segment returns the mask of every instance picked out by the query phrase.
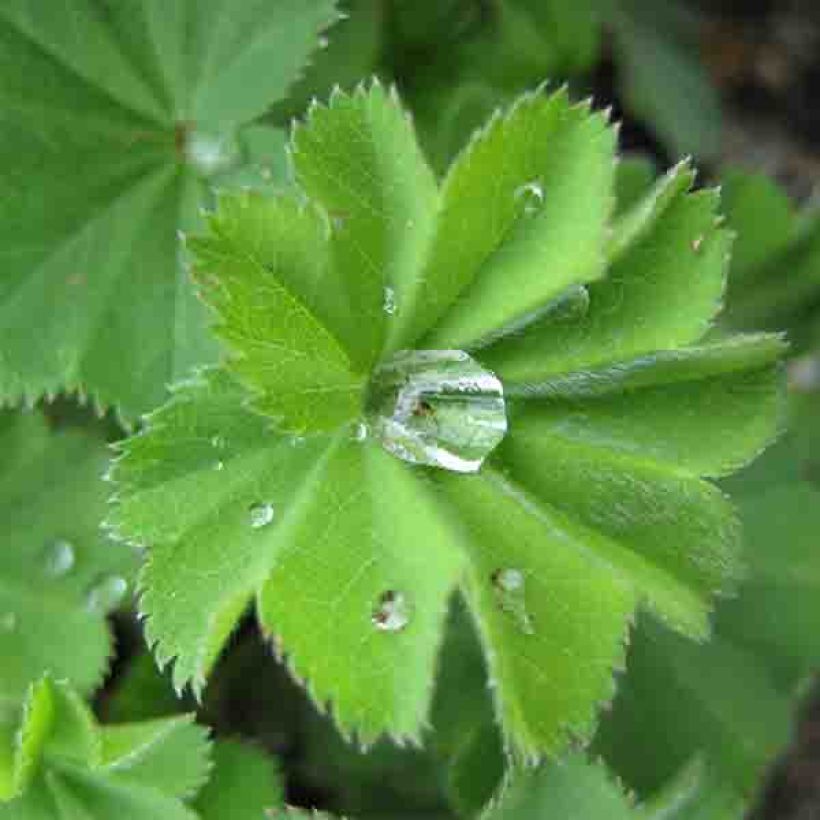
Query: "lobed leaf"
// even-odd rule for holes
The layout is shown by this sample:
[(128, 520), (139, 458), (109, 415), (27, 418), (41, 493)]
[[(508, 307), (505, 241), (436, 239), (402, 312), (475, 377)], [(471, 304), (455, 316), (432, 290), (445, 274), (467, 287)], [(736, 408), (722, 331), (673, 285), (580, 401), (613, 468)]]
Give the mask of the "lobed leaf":
[[(193, 731), (188, 718), (175, 718), (168, 721), (122, 727), (99, 727), (83, 700), (69, 687), (45, 677), (32, 687), (23, 714), (23, 722), (16, 737), (13, 753), (13, 789), (0, 793), (0, 806), (0, 817), (18, 820), (44, 818), (106, 820), (111, 817), (145, 820), (159, 816), (180, 820), (193, 820), (196, 816), (171, 796), (202, 782), (207, 771), (207, 745), (203, 731)], [(0, 768), (0, 786), (8, 782)]]
[(135, 552), (100, 535), (99, 522), (106, 510), (106, 491), (101, 479), (107, 460), (105, 443), (91, 430), (69, 429), (51, 432), (41, 412), (0, 412), (0, 448), (5, 455), (0, 480), (0, 517), (6, 523), (0, 536), (0, 625), (0, 717), (18, 708), (30, 684), (46, 671), (71, 681), (81, 692), (88, 692), (98, 683), (106, 667), (110, 649), (110, 639), (104, 615), (119, 603), (136, 568)]
[[(233, 354), (222, 369), (202, 372), (148, 419), (146, 431), (126, 442), (113, 474), (121, 489), (111, 520), (118, 532), (150, 547), (140, 584), (148, 635), (162, 664), (175, 658), (174, 682), (199, 690), (238, 617), (255, 598), (261, 624), (320, 707), (330, 709), (343, 732), (369, 743), (383, 733), (418, 740), (426, 723), (447, 607), (454, 592), (462, 595), (480, 636), (505, 751), (526, 760), (559, 753), (570, 738), (589, 738), (599, 705), (613, 697), (612, 669), (622, 666), (627, 629), (639, 605), (689, 637), (705, 638), (713, 596), (733, 589), (740, 574), (737, 519), (723, 493), (702, 478), (724, 474), (757, 455), (779, 425), (778, 336), (755, 336), (699, 344), (720, 304), (730, 235), (716, 223), (716, 191), (688, 192), (693, 176), (682, 165), (619, 217), (609, 233), (614, 136), (601, 116), (569, 103), (565, 92), (529, 94), (476, 137), (448, 173), (438, 200), (405, 118), (393, 96), (374, 84), (315, 108), (294, 136), (295, 166), (307, 201), (227, 196), (205, 235), (193, 243), (201, 285)], [(504, 381), (509, 417), (508, 436), (476, 475), (410, 465), (384, 448), (363, 414), (372, 413), (371, 365), (414, 342), (424, 347), (472, 345), (480, 365), (494, 368)], [(353, 373), (358, 377), (355, 400), (336, 389)], [(387, 286), (396, 302), (381, 304)]]
[(0, 151), (15, 162), (6, 163), (0, 176), (0, 236), (4, 249), (0, 307), (0, 398), (8, 401), (68, 387), (91, 393), (103, 404), (116, 404), (127, 420), (163, 400), (167, 384), (184, 376), (192, 365), (213, 359), (216, 349), (205, 330), (203, 313), (190, 288), (176, 234), (197, 224), (197, 213), (211, 176), (242, 161), (234, 152), (235, 130), (259, 116), (286, 88), (317, 42), (318, 32), (334, 20), (333, 0), (288, 0), (272, 5), (262, 0), (249, 0), (238, 7), (228, 0), (184, 1), (169, 5), (159, 0), (127, 0), (100, 11), (92, 0), (71, 0), (56, 7), (47, 0), (8, 0), (0, 11), (0, 102), (7, 113), (0, 128)]

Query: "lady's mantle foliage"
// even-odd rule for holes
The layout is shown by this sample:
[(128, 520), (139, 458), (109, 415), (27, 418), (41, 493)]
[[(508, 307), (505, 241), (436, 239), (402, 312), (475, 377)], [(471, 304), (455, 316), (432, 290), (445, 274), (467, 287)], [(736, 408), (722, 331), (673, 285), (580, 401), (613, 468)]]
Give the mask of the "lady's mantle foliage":
[[(149, 417), (146, 432), (127, 441), (113, 473), (121, 489), (113, 523), (121, 534), (151, 546), (141, 580), (148, 635), (161, 662), (175, 659), (175, 682), (203, 688), (208, 671), (240, 614), (254, 598), (261, 621), (319, 704), (331, 704), (340, 726), (369, 740), (383, 731), (416, 738), (425, 725), (445, 614), (453, 592), (463, 594), (484, 644), (498, 715), (510, 747), (527, 757), (557, 751), (568, 737), (590, 733), (598, 704), (612, 695), (611, 670), (621, 665), (627, 629), (637, 605), (691, 637), (706, 637), (711, 597), (730, 588), (738, 573), (738, 525), (727, 499), (703, 478), (726, 474), (754, 456), (774, 433), (779, 407), (775, 364), (782, 343), (770, 335), (698, 343), (719, 308), (730, 239), (717, 221), (715, 192), (689, 193), (693, 174), (684, 164), (674, 169), (637, 205), (612, 219), (615, 135), (604, 116), (570, 103), (565, 92), (529, 94), (475, 136), (438, 187), (416, 144), (410, 123), (395, 96), (376, 84), (315, 107), (293, 136), (291, 148), (298, 191), (271, 200), (250, 194), (223, 198), (206, 235), (191, 242), (202, 295), (215, 311), (217, 332), (233, 353), (223, 369), (206, 371), (177, 388), (171, 401)], [(367, 426), (370, 373), (390, 355), (410, 350), (464, 350), (503, 381), (509, 421), (507, 437), (473, 476), (408, 463), (386, 452)]]

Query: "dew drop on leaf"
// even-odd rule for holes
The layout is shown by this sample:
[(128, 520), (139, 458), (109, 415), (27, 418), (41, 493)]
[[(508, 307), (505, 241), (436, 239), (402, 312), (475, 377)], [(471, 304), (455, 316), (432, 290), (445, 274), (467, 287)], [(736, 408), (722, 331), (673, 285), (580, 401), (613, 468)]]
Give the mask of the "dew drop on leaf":
[(410, 610), (405, 596), (400, 592), (389, 590), (381, 595), (371, 617), (372, 624), (379, 630), (393, 632), (403, 630), (410, 621)]
[(370, 425), (383, 447), (393, 455), (408, 462), (433, 466), (457, 472), (475, 472), (504, 437), (508, 428), (502, 384), (494, 374), (483, 368), (465, 352), (454, 350), (433, 351), (400, 351), (378, 368), (371, 384), (368, 402)]
[(122, 601), (128, 589), (128, 583), (123, 577), (116, 575), (106, 575), (99, 578), (89, 590), (86, 599), (86, 608), (92, 613), (104, 614), (116, 608)]
[(221, 460), (219, 460), (215, 462), (214, 466), (214, 470), (216, 471), (220, 471), (224, 470), (224, 462)]
[(356, 422), (353, 426), (352, 435), (353, 441), (362, 442), (367, 439), (369, 432), (367, 423), (361, 422)]
[(526, 215), (532, 215), (538, 212), (542, 207), (544, 200), (544, 192), (541, 183), (537, 180), (533, 180), (516, 188), (514, 195), (517, 202), (523, 203), (523, 213)]
[(500, 608), (512, 617), (519, 629), (526, 634), (534, 634), (534, 629), (531, 618), (526, 608), (525, 591), (526, 582), (524, 573), (520, 569), (514, 568), (501, 568), (492, 573), (491, 578)]
[(257, 529), (262, 528), (270, 524), (274, 519), (275, 513), (274, 506), (269, 503), (255, 503), (249, 509), (250, 524), (253, 529)]
[(395, 293), (394, 289), (388, 286), (384, 288), (383, 310), (387, 314), (391, 316), (396, 314), (397, 308)]
[(211, 446), (215, 449), (224, 449), (226, 444), (225, 440), (222, 436), (216, 435), (210, 439)]
[(48, 576), (54, 578), (60, 577), (66, 575), (74, 567), (76, 560), (76, 552), (72, 543), (65, 539), (57, 539), (47, 545), (45, 552), (45, 571)]
[(241, 152), (234, 136), (214, 134), (194, 130), (184, 132), (184, 156), (187, 164), (203, 177), (208, 178), (231, 170), (241, 162)]

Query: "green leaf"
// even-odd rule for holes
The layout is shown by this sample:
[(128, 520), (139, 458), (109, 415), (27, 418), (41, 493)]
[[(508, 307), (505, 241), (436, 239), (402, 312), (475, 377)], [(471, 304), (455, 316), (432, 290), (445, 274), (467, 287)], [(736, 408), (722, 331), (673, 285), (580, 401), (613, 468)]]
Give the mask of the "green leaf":
[(0, 817), (12, 819), (58, 818), (62, 820), (108, 820), (112, 817), (146, 820), (167, 816), (173, 820), (192, 820), (195, 816), (172, 796), (204, 781), (208, 769), (207, 746), (203, 732), (192, 727), (186, 717), (139, 726), (99, 727), (82, 699), (64, 683), (57, 683), (46, 677), (32, 687), (23, 714), (23, 721), (14, 743), (12, 789), (0, 793), (0, 800), (16, 799), (0, 804)]
[(599, 820), (627, 820), (641, 816), (631, 807), (602, 764), (590, 763), (578, 754), (529, 772), (514, 774), (510, 783), (496, 804), (482, 816), (482, 820)]
[(692, 178), (685, 166), (678, 166), (678, 170), (660, 181), (652, 192), (614, 225), (630, 237), (624, 248), (614, 234), (608, 249), (619, 248), (605, 280), (588, 285), (589, 305), (566, 317), (549, 312), (517, 334), (507, 336), (481, 352), (481, 358), (507, 382), (538, 382), (554, 374), (586, 370), (612, 362), (620, 362), (658, 350), (673, 349), (693, 342), (703, 335), (720, 307), (731, 239), (729, 232), (715, 225), (718, 201), (717, 192), (708, 189), (688, 194), (685, 188)]
[(723, 777), (744, 795), (756, 785), (763, 766), (784, 746), (789, 734), (790, 699), (777, 689), (773, 680), (754, 655), (719, 635), (699, 646), (645, 621), (632, 640), (627, 667), (611, 717), (606, 720), (598, 745), (622, 778), (641, 794), (651, 794), (696, 753), (705, 752), (710, 762), (719, 767)]
[[(337, 86), (350, 92), (363, 77), (372, 74), (381, 54), (388, 31), (386, 23), (387, 9), (383, 0), (342, 0), (338, 3), (339, 19), (327, 33), (328, 37), (320, 43), (321, 49), (313, 54), (302, 75), (290, 88), (287, 98), (272, 107), (272, 113), (276, 121), (283, 126), (288, 125), (291, 120), (302, 115), (314, 99), (326, 99)], [(398, 9), (390, 9), (391, 16), (398, 14)], [(391, 25), (396, 26), (396, 21), (391, 19)]]
[[(754, 174), (738, 170), (729, 169), (722, 171), (722, 203), (729, 225), (736, 233), (737, 237), (733, 247), (730, 280), (731, 287), (742, 285), (747, 287), (761, 265), (787, 246), (795, 237), (798, 227), (795, 209), (786, 193), (770, 178), (762, 174)], [(728, 299), (731, 306), (732, 291)]]
[(252, 194), (224, 198), (219, 212), (210, 219), (211, 235), (189, 242), (196, 255), (197, 274), (204, 296), (220, 315), (215, 330), (228, 344), (233, 354), (230, 366), (257, 395), (253, 404), (265, 414), (282, 418), (294, 430), (332, 427), (360, 413), (364, 377), (356, 369), (334, 328), (328, 328), (336, 311), (347, 304), (326, 289), (329, 263), (323, 244), (324, 223), (319, 212), (302, 206), (294, 197), (284, 197), (268, 200)]
[(159, 790), (170, 796), (189, 797), (196, 793), (205, 781), (209, 764), (209, 753), (205, 731), (194, 723), (188, 714), (139, 722), (100, 727), (100, 738), (102, 746), (102, 765), (107, 775), (115, 780), (146, 785)]
[[(400, 327), (405, 311), (412, 310), (415, 292), (419, 286), (419, 266), (434, 224), (438, 201), (435, 180), (418, 147), (408, 116), (402, 109), (394, 89), (388, 92), (376, 80), (368, 89), (360, 85), (352, 96), (336, 90), (327, 106), (312, 106), (305, 127), (294, 130), (292, 152), (297, 181), (312, 200), (321, 205), (330, 220), (331, 234), (329, 249), (333, 259), (333, 276), (324, 287), (346, 294), (348, 301), (346, 344), (356, 362), (368, 367), (381, 351), (387, 326), (386, 299), (394, 300)], [(384, 289), (392, 288), (392, 298)]]
[(101, 12), (91, 0), (72, 0), (56, 8), (46, 0), (9, 0), (0, 13), (0, 102), (7, 113), (0, 129), (0, 153), (14, 161), (4, 163), (0, 189), (4, 274), (0, 294), (0, 398), (34, 396), (66, 386), (84, 389), (104, 404), (116, 404), (128, 419), (164, 398), (166, 384), (183, 376), (192, 364), (213, 358), (215, 347), (204, 332), (203, 314), (187, 282), (176, 233), (194, 226), (208, 177), (232, 164), (236, 129), (259, 116), (284, 91), (316, 43), (317, 33), (334, 20), (332, 0), (245, 2), (240, 9), (225, 0), (168, 4), (157, 0), (127, 0)]
[(501, 735), (495, 716), (492, 694), (487, 685), (488, 672), (483, 650), (468, 612), (459, 599), (452, 610), (441, 652), (441, 664), (436, 683), (436, 691), (431, 716), (434, 729), (428, 742), (442, 765), (446, 767), (445, 779), (447, 795), (452, 806), (463, 816), (474, 816), (489, 802), (503, 778), (507, 762)]
[(280, 776), (272, 760), (262, 752), (249, 746), (229, 741), (217, 741), (213, 748), (213, 770), (208, 782), (198, 795), (194, 805), (201, 820), (222, 820), (229, 817), (233, 820), (254, 820), (271, 814), (272, 810), (283, 802), (283, 789)]
[(744, 815), (746, 802), (743, 797), (698, 757), (689, 763), (666, 784), (660, 792), (641, 806), (641, 816), (651, 820), (736, 820)]
[(69, 679), (81, 692), (89, 692), (100, 680), (110, 652), (110, 639), (104, 617), (123, 595), (136, 567), (136, 555), (131, 549), (106, 539), (99, 531), (99, 522), (107, 510), (105, 487), (101, 480), (107, 461), (105, 442), (92, 430), (68, 428), (52, 433), (41, 412), (0, 412), (0, 447), (5, 457), (0, 478), (0, 517), (5, 523), (0, 538), (0, 625), (0, 716), (9, 709), (16, 710), (31, 683), (49, 669), (56, 677)]
[[(255, 599), (261, 625), (320, 708), (329, 708), (343, 733), (369, 743), (382, 734), (418, 740), (426, 726), (448, 603), (460, 593), (480, 638), (505, 751), (527, 760), (561, 752), (570, 737), (589, 738), (599, 704), (613, 697), (612, 668), (622, 665), (627, 629), (639, 604), (691, 637), (705, 637), (713, 594), (731, 590), (739, 574), (737, 521), (728, 500), (702, 477), (723, 474), (754, 456), (771, 438), (780, 419), (775, 361), (783, 350), (779, 337), (755, 336), (685, 348), (708, 330), (722, 291), (729, 234), (716, 226), (716, 192), (688, 193), (690, 171), (677, 168), (616, 224), (622, 245), (605, 281), (584, 284), (606, 273), (614, 139), (603, 118), (557, 95), (529, 94), (475, 138), (445, 179), (440, 209), (412, 134), (394, 97), (375, 84), (316, 108), (294, 138), (297, 172), (306, 200), (226, 196), (206, 235), (194, 242), (201, 284), (233, 353), (222, 369), (202, 372), (148, 419), (145, 431), (125, 443), (113, 474), (121, 490), (110, 521), (118, 533), (149, 548), (141, 583), (148, 638), (161, 664), (174, 660), (174, 683), (200, 689), (242, 611)], [(419, 337), (423, 346), (482, 343), (474, 355), (504, 378), (509, 434), (476, 475), (410, 465), (373, 412), (390, 413), (382, 379), (414, 357), (386, 358)], [(437, 447), (448, 442), (434, 407), (429, 427)], [(353, 400), (336, 389), (353, 372), (361, 388)], [(450, 412), (465, 413), (456, 428), (470, 432), (470, 400)], [(418, 235), (405, 226), (425, 214)], [(520, 326), (521, 312), (535, 312), (531, 325)], [(436, 350), (410, 352), (436, 362)], [(394, 288), (386, 311), (384, 287)]]
[(611, 714), (604, 721), (597, 745), (620, 775), (643, 795), (652, 795), (695, 755), (701, 757), (707, 777), (704, 796), (695, 802), (705, 818), (737, 817), (739, 810), (722, 812), (717, 809), (747, 804), (755, 792), (763, 770), (788, 743), (790, 718), (801, 687), (818, 664), (818, 644), (812, 638), (820, 627), (817, 587), (820, 565), (815, 547), (818, 518), (818, 492), (799, 479), (796, 436), (786, 437), (750, 469), (726, 483), (740, 503), (746, 537), (748, 569), (737, 597), (721, 602), (714, 616), (714, 636), (711, 642), (696, 647), (645, 622), (633, 641), (625, 675)]
[(724, 326), (740, 329), (754, 327), (787, 331), (797, 352), (816, 349), (820, 336), (817, 332), (820, 327), (816, 308), (820, 294), (820, 213), (811, 206), (798, 213), (784, 192), (766, 177), (736, 171), (727, 176), (728, 223), (740, 233), (736, 259), (732, 266), (726, 314), (723, 318)]
[[(548, 97), (539, 91), (521, 97), (506, 115), (494, 117), (471, 141), (451, 167), (443, 183), (441, 212), (428, 259), (411, 303), (412, 315), (402, 340), (408, 342), (426, 332), (420, 348), (463, 348), (538, 308), (570, 285), (588, 282), (602, 276), (605, 224), (612, 202), (614, 133), (602, 115), (590, 113), (588, 104), (571, 105), (564, 89)], [(533, 270), (550, 270), (550, 276), (532, 277)]]
[[(610, 669), (622, 663), (623, 643), (635, 600), (628, 583), (589, 554), (589, 536), (557, 511), (536, 501), (510, 480), (486, 468), (480, 475), (467, 477), (441, 472), (435, 480), (459, 515), (465, 532), (464, 545), (471, 563), (463, 590), (485, 647), (490, 680), (507, 745), (526, 759), (537, 758), (542, 750), (554, 752), (562, 747), (568, 726), (579, 737), (593, 729), (595, 706), (614, 695)], [(513, 583), (505, 584), (506, 572)]]

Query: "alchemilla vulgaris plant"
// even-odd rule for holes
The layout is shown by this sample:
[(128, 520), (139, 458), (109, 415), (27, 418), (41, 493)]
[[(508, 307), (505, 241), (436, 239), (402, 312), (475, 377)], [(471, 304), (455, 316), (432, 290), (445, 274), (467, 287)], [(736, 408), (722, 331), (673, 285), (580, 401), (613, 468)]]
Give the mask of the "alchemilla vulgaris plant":
[[(721, 480), (753, 461), (784, 427), (780, 334), (731, 331), (755, 322), (721, 319), (739, 198), (731, 187), (726, 225), (717, 188), (698, 186), (689, 160), (659, 177), (617, 154), (618, 127), (558, 84), (540, 86), (498, 109), (438, 177), (396, 88), (375, 77), (313, 104), (286, 134), (265, 111), (284, 94), (338, 13), (330, 2), (176, 4), (72, 2), (64, 13), (13, 0), (0, 15), (0, 96), (10, 113), (0, 144), (21, 159), (5, 176), (4, 277), (0, 286), (0, 396), (13, 405), (76, 390), (112, 411), (105, 431), (55, 404), (1, 416), (3, 514), (12, 522), (0, 545), (0, 820), (198, 818), (331, 817), (284, 808), (284, 786), (268, 757), (218, 725), (216, 742), (180, 705), (159, 708), (174, 689), (207, 724), (219, 665), (253, 624), (306, 697), (362, 761), (399, 746), (431, 750), (454, 815), (485, 820), (740, 817), (764, 762), (785, 743), (794, 658), (779, 658), (771, 687), (752, 660), (769, 633), (747, 627), (760, 600), (776, 609), (788, 582), (757, 547), (757, 530), (745, 555), (739, 517)], [(128, 601), (129, 585), (152, 658), (170, 677), (168, 692), (147, 666), (119, 667), (105, 618)], [(755, 472), (734, 482), (746, 506), (757, 506)], [(808, 549), (796, 536), (784, 558), (806, 568)], [(739, 237), (739, 257), (748, 268), (757, 246)], [(299, 743), (334, 746), (303, 729)], [(127, 645), (134, 636), (118, 621), (117, 641)], [(801, 486), (801, 503), (812, 505), (816, 491)], [(27, 73), (41, 78), (37, 93), (28, 93)], [(120, 438), (109, 460), (102, 438)]]
[(775, 366), (783, 342), (767, 335), (703, 339), (720, 304), (731, 234), (719, 224), (715, 191), (691, 191), (692, 173), (684, 163), (662, 178), (644, 199), (612, 221), (615, 135), (604, 116), (569, 102), (565, 93), (532, 93), (479, 131), (438, 186), (415, 142), (411, 126), (395, 95), (375, 83), (316, 106), (294, 133), (290, 151), (299, 190), (273, 198), (247, 193), (223, 195), (205, 233), (188, 239), (195, 279), (227, 352), (224, 362), (179, 385), (169, 403), (148, 416), (145, 430), (125, 443), (112, 473), (119, 493), (109, 522), (117, 534), (149, 548), (139, 584), (148, 637), (160, 662), (174, 661), (174, 682), (199, 689), (241, 613), (253, 602), (260, 622), (318, 705), (330, 709), (342, 730), (370, 742), (382, 733), (417, 740), (426, 722), (447, 606), (454, 593), (463, 596), (483, 644), (497, 713), (510, 753), (527, 760), (559, 752), (572, 736), (588, 737), (599, 705), (613, 695), (612, 672), (621, 666), (629, 623), (640, 606), (685, 635), (704, 640), (713, 596), (730, 591), (740, 572), (738, 525), (729, 502), (706, 478), (727, 474), (753, 457), (775, 432), (779, 404)]

